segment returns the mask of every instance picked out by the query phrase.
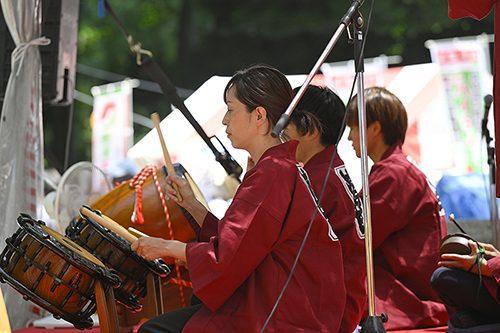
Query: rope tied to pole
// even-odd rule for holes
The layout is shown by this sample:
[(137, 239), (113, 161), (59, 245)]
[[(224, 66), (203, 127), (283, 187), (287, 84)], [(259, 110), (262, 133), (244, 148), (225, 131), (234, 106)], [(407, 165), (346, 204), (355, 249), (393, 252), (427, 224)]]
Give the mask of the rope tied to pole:
[(26, 43), (22, 43), (16, 47), (12, 53), (12, 72), (14, 72), (14, 67), (19, 60), (19, 64), (16, 73), (16, 77), (19, 76), (26, 52), (30, 46), (46, 46), (50, 44), (51, 40), (43, 35), (43, 37), (39, 37), (30, 41)]

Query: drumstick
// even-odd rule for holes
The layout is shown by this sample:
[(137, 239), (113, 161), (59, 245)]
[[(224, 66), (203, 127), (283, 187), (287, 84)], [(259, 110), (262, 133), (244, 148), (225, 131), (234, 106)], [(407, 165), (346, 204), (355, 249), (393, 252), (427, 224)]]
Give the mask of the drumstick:
[(101, 216), (96, 213), (88, 208), (84, 206), (80, 209), (80, 212), (89, 217), (96, 222), (116, 233), (132, 243), (136, 241), (138, 238), (131, 234), (121, 225), (106, 216)]
[[(158, 113), (154, 112), (151, 116), (152, 121), (153, 121), (158, 133), (163, 152), (164, 157), (166, 164), (167, 170), (169, 174), (176, 174), (169, 155), (160, 127), (160, 119)], [(180, 203), (182, 201), (182, 197), (176, 183), (172, 183), (173, 188), (177, 191), (177, 197)]]
[(460, 226), (456, 221), (454, 217), (454, 214), (453, 213), (449, 215), (449, 221), (454, 223), (457, 227), (463, 234), (467, 234)]
[(131, 234), (138, 238), (143, 237), (148, 237), (150, 236), (132, 227), (127, 228), (127, 230), (130, 234)]

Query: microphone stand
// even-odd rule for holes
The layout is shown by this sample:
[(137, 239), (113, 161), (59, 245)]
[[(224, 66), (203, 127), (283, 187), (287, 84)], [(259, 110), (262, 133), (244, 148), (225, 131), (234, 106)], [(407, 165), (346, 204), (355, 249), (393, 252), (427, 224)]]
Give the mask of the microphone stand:
[(382, 322), (387, 322), (388, 318), (384, 312), (381, 316), (375, 316), (375, 294), (374, 290), (372, 238), (370, 198), (368, 176), (369, 172), (368, 167), (367, 144), (366, 134), (367, 130), (364, 91), (364, 57), (362, 48), (363, 36), (361, 28), (363, 25), (363, 18), (358, 11), (353, 24), (354, 30), (354, 55), (356, 76), (358, 91), (357, 95), (360, 143), (361, 166), (362, 166), (363, 211), (365, 224), (365, 247), (367, 271), (368, 316), (365, 320), (362, 326), (361, 333), (365, 333), (386, 332)]
[(385, 313), (379, 316), (375, 316), (375, 302), (373, 282), (373, 262), (371, 224), (371, 216), (368, 177), (368, 167), (366, 133), (367, 129), (365, 119), (366, 119), (364, 97), (364, 60), (361, 48), (363, 37), (361, 29), (363, 25), (363, 18), (358, 9), (362, 4), (364, 0), (353, 0), (350, 7), (345, 15), (342, 19), (339, 26), (330, 41), (285, 112), (281, 116), (274, 128), (271, 134), (276, 138), (288, 123), (290, 116), (305, 91), (322, 64), (336, 43), (343, 31), (347, 28), (350, 23), (353, 23), (355, 36), (354, 37), (356, 68), (356, 77), (358, 84), (358, 106), (362, 169), (363, 205), (363, 218), (365, 222), (365, 243), (367, 262), (367, 278), (368, 306), (369, 314), (362, 326), (361, 332), (364, 333), (386, 332), (382, 322), (387, 322), (388, 318)]
[(353, 0), (350, 7), (340, 22), (339, 26), (324, 50), (320, 57), (315, 64), (303, 84), (286, 110), (281, 116), (271, 133), (273, 137), (278, 137), (288, 122), (291, 114), (302, 96), (321, 66), (324, 62), (343, 32), (351, 22), (354, 14), (359, 12), (359, 8), (365, 0)]
[(500, 246), (500, 228), (498, 218), (498, 210), (496, 194), (496, 177), (495, 154), (495, 148), (491, 144), (492, 139), (486, 123), (487, 122), (487, 118), (482, 121), (482, 131), (485, 138), (488, 157), (487, 161), (489, 165), (490, 181), (490, 216), (493, 234), (493, 243), (498, 249)]

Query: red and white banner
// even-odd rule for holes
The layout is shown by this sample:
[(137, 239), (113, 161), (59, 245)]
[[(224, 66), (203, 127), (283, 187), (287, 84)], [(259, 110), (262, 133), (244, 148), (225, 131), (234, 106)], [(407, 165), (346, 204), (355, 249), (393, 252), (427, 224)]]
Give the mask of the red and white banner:
[(132, 96), (133, 84), (129, 79), (121, 82), (100, 86), (95, 86), (90, 90), (94, 98), (92, 118), (92, 163), (106, 172), (127, 157), (127, 153), (133, 143), (132, 104)]
[(428, 41), (426, 45), (430, 50), (432, 61), (439, 65), (442, 77), (449, 116), (452, 122), (457, 158), (455, 162), (458, 169), (465, 173), (477, 172), (482, 173), (482, 160), (481, 155), (484, 147), (481, 147), (481, 122), (484, 115), (484, 96), (492, 93), (492, 78), (490, 68), (488, 37), (479, 36), (473, 39), (460, 39)]

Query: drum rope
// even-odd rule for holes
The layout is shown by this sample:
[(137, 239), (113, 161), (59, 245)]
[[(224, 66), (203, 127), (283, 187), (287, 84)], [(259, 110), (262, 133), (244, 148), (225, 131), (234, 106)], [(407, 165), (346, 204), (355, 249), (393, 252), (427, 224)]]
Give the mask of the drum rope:
[(482, 279), (481, 266), (483, 262), (485, 259), (485, 248), (477, 243), (476, 241), (476, 243), (478, 247), (478, 252), (475, 260), (471, 267), (466, 271), (471, 272), (473, 272), (474, 267), (478, 267), (476, 273), (478, 274), (479, 282), (476, 295), (476, 298), (479, 298), (479, 296), (482, 284)]
[[(131, 219), (133, 223), (142, 224), (144, 223), (144, 218), (142, 212), (142, 185), (150, 174), (152, 174), (162, 204), (166, 219), (169, 231), (170, 239), (174, 240), (173, 230), (164, 196), (156, 174), (157, 167), (152, 164), (147, 164), (140, 172), (129, 181), (129, 187), (135, 187), (136, 191), (136, 202)], [(175, 260), (176, 278), (170, 278), (170, 282), (174, 284), (178, 284), (183, 307), (186, 306), (185, 298), (183, 290), (183, 286), (192, 288), (192, 283), (182, 279), (179, 265), (177, 260)]]

